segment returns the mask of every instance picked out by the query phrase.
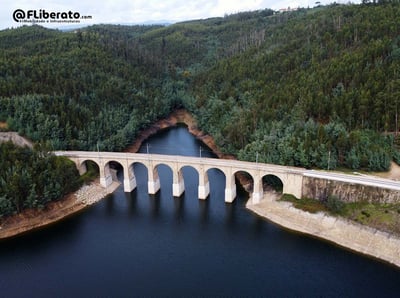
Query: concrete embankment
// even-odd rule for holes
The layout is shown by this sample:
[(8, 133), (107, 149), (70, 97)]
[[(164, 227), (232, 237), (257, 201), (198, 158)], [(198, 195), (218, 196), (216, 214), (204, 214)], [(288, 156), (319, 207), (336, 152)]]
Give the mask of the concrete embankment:
[(247, 208), (259, 215), (275, 223), (291, 230), (297, 231), (315, 236), (335, 243), (339, 245), (350, 249), (388, 262), (400, 267), (400, 238), (390, 234), (383, 232), (340, 218), (333, 217), (323, 213), (312, 214), (295, 208), (288, 202), (281, 202), (274, 199), (267, 198), (256, 204), (251, 204), (251, 199), (247, 205)]

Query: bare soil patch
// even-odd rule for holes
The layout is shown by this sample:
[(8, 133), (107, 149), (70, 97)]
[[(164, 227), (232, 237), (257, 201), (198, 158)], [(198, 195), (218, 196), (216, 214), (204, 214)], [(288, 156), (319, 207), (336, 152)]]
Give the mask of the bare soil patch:
[(387, 172), (379, 172), (373, 173), (373, 175), (378, 176), (382, 178), (390, 179), (398, 181), (400, 181), (400, 166), (395, 163), (396, 162), (391, 162), (391, 167), (389, 171)]
[(22, 146), (27, 146), (31, 148), (33, 147), (33, 143), (28, 139), (21, 136), (18, 133), (14, 132), (0, 132), (0, 142), (6, 142), (10, 141), (16, 145), (19, 146), (24, 147)]

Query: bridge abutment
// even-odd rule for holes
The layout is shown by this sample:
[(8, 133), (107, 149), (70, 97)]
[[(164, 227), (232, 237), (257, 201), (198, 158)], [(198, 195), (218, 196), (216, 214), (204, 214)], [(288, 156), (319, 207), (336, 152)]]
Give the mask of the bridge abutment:
[(302, 195), (303, 176), (301, 175), (287, 175), (286, 183), (283, 186), (283, 193), (290, 194), (294, 196), (299, 199), (301, 199)]

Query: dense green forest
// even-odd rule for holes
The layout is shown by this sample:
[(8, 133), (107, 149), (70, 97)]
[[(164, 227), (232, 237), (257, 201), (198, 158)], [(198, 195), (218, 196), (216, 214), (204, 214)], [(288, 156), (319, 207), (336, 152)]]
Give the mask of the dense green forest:
[(34, 141), (46, 141), (55, 149), (108, 150), (122, 151), (140, 131), (177, 108), (187, 108), (197, 120), (201, 129), (212, 135), (221, 149), (241, 159), (317, 168), (333, 169), (337, 167), (371, 170), (388, 170), (391, 160), (400, 161), (395, 145), (399, 129), (400, 79), (400, 4), (395, 0), (361, 5), (333, 5), (276, 14), (270, 9), (234, 14), (219, 18), (191, 21), (165, 26), (129, 26), (97, 25), (70, 32), (46, 29), (38, 26), (28, 26), (0, 31), (0, 121), (6, 121), (9, 128), (29, 137)]
[(10, 143), (0, 143), (0, 183), (0, 218), (17, 213), (27, 208), (44, 208), (48, 202), (57, 200), (69, 193), (76, 190), (80, 185), (80, 179), (79, 174), (74, 163), (68, 159), (63, 157), (57, 157), (51, 154), (40, 145), (38, 145), (33, 149), (26, 147), (22, 148)]

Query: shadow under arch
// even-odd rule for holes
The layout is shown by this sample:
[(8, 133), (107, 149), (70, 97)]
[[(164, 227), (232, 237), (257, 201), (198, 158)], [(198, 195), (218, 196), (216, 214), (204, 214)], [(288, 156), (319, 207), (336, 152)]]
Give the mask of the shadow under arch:
[(140, 189), (145, 189), (147, 193), (148, 191), (148, 167), (144, 164), (140, 162), (135, 162), (131, 164), (131, 165), (136, 181), (136, 187)]
[(282, 180), (277, 175), (271, 174), (267, 174), (262, 177), (262, 189), (263, 191), (262, 196), (260, 199), (276, 200), (280, 198), (281, 197), (283, 193), (283, 189), (284, 185)]
[(172, 184), (174, 177), (174, 173), (172, 168), (168, 165), (163, 163), (155, 164), (152, 170), (153, 172), (153, 179), (159, 181), (160, 188), (157, 191), (157, 193), (160, 192), (167, 194), (172, 197)]
[(112, 160), (109, 160), (108, 162), (103, 165), (106, 177), (109, 175), (111, 175), (112, 181), (117, 181), (121, 180), (119, 179), (120, 174), (122, 174), (122, 178), (121, 179), (124, 179), (124, 170), (123, 166), (120, 162)]
[(283, 183), (281, 179), (277, 176), (273, 174), (267, 174), (262, 177), (263, 191), (264, 192), (275, 192), (281, 194), (282, 194), (283, 190)]
[(212, 167), (210, 168), (209, 168), (205, 171), (205, 175), (207, 175), (209, 183), (210, 193), (208, 197), (212, 199), (219, 199), (224, 200), (225, 198), (225, 190), (226, 182), (227, 178), (225, 173), (221, 170), (217, 168)]
[(245, 171), (238, 171), (234, 173), (237, 187), (237, 191), (243, 194), (247, 194), (244, 196), (248, 199), (254, 191), (254, 185), (255, 181), (254, 178), (249, 172)]
[(99, 178), (100, 172), (100, 168), (99, 164), (96, 161), (88, 159), (83, 161), (79, 164), (77, 166), (78, 171), (81, 176), (81, 178), (84, 182), (88, 182), (96, 178)]
[[(179, 182), (183, 185), (184, 191), (184, 196), (191, 197), (197, 197), (198, 195), (199, 180), (200, 176), (198, 169), (194, 167), (189, 165), (185, 165), (178, 169), (178, 174), (177, 174), (180, 179), (183, 179)], [(183, 195), (183, 190), (182, 193)]]

